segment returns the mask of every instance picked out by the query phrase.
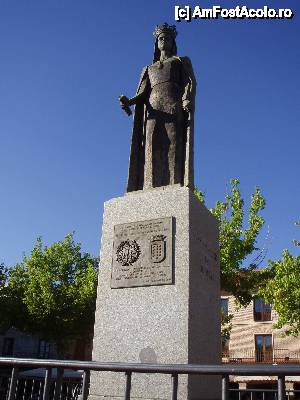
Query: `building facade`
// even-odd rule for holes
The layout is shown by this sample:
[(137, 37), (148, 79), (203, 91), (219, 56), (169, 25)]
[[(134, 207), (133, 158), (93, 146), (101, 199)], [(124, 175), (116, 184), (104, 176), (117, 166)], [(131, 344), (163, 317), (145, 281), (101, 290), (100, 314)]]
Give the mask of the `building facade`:
[(5, 357), (35, 358), (41, 358), (45, 359), (57, 357), (57, 353), (55, 344), (52, 344), (40, 339), (36, 336), (24, 333), (14, 328), (7, 329), (7, 331), (0, 335), (0, 356)]
[[(222, 358), (223, 363), (243, 363), (296, 364), (300, 364), (300, 337), (284, 336), (285, 329), (274, 329), (273, 326), (277, 319), (277, 314), (273, 309), (260, 298), (256, 298), (246, 307), (237, 306), (234, 296), (222, 292), (221, 299), (221, 308), (224, 315), (232, 315), (231, 322), (232, 326), (229, 340), (223, 341)], [(266, 386), (270, 388), (276, 383), (273, 377), (248, 377), (237, 377), (231, 382), (238, 384), (240, 388), (246, 388)], [(287, 387), (294, 389), (300, 389), (300, 377), (286, 377)]]

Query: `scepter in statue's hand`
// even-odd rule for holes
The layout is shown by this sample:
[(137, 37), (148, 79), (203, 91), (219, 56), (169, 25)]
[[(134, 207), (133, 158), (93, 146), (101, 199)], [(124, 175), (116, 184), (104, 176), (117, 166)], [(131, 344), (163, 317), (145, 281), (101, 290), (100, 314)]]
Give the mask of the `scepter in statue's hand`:
[(122, 108), (127, 114), (128, 116), (132, 115), (132, 112), (130, 108), (130, 101), (126, 96), (122, 95), (119, 98), (120, 104)]

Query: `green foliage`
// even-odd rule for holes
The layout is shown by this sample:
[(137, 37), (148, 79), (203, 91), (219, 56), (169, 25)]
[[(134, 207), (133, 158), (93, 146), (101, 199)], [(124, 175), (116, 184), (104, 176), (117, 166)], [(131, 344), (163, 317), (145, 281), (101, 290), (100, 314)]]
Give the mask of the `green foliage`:
[[(238, 179), (232, 179), (230, 194), (226, 195), (225, 201), (218, 201), (215, 206), (211, 210), (212, 214), (216, 217), (219, 222), (221, 282), (222, 289), (233, 294), (241, 305), (247, 305), (252, 298), (253, 290), (262, 278), (262, 274), (259, 274), (255, 271), (256, 265), (250, 265), (243, 268), (243, 263), (246, 258), (258, 250), (256, 247), (257, 238), (265, 221), (259, 213), (265, 208), (265, 200), (258, 187), (251, 197), (251, 203), (248, 210), (247, 227), (244, 229), (245, 217), (245, 208), (244, 201), (241, 196)], [(201, 202), (204, 202), (203, 194), (195, 188), (195, 194)]]
[[(288, 335), (298, 336), (300, 333), (300, 255), (294, 256), (291, 255), (288, 250), (284, 250), (281, 259), (275, 262), (269, 262), (268, 269), (271, 277), (267, 282), (264, 288), (260, 289), (260, 294), (272, 307), (278, 313), (278, 322), (273, 326), (278, 329), (286, 327), (285, 333)], [(299, 241), (293, 241), (296, 246), (300, 245)], [(299, 221), (296, 225), (300, 227)]]
[(221, 338), (223, 342), (230, 339), (230, 335), (232, 327), (232, 320), (234, 316), (233, 314), (226, 314), (221, 308)]
[(0, 265), (0, 291), (4, 288), (7, 281), (7, 269), (3, 263), (1, 264)]
[(26, 307), (22, 300), (23, 296), (23, 289), (14, 272), (19, 270), (20, 266), (17, 266), (13, 269), (9, 269), (1, 265), (0, 270), (0, 304), (1, 326), (1, 331), (6, 331), (9, 327), (14, 326), (25, 326), (27, 323), (27, 319), (29, 318)]
[(81, 244), (76, 244), (73, 239), (73, 234), (68, 234), (63, 241), (54, 242), (50, 247), (43, 246), (41, 238), (38, 238), (29, 258), (24, 256), (22, 263), (15, 266), (9, 273), (7, 288), (10, 294), (7, 302), (9, 308), (10, 324), (15, 327), (38, 335), (43, 339), (56, 342), (61, 349), (67, 341), (78, 338), (86, 338), (92, 331), (94, 319), (97, 279), (97, 260), (87, 253), (81, 253)]
[(197, 186), (195, 186), (194, 189), (194, 193), (196, 197), (200, 202), (204, 204), (205, 202), (205, 197), (204, 193), (197, 188)]
[(7, 329), (5, 322), (2, 317), (7, 311), (7, 294), (8, 296), (7, 290), (8, 274), (8, 270), (5, 266), (4, 264), (0, 264), (0, 313), (1, 317), (0, 324), (0, 334)]

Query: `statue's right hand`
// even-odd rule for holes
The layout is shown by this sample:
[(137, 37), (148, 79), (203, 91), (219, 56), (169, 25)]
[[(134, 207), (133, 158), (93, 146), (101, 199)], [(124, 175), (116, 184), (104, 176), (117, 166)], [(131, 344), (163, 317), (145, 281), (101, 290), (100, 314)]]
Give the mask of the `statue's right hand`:
[(122, 108), (128, 115), (131, 115), (132, 113), (130, 109), (130, 102), (128, 98), (126, 96), (122, 95), (119, 97), (119, 101)]
[(127, 96), (124, 95), (120, 95), (122, 96), (119, 96), (119, 100), (122, 106), (124, 105), (125, 106), (129, 106), (129, 100)]

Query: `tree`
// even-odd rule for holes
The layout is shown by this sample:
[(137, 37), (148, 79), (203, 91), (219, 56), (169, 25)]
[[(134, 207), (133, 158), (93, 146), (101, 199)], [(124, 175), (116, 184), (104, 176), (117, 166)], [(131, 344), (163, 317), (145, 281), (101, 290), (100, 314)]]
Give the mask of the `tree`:
[[(2, 316), (6, 313), (7, 309), (7, 300), (6, 302), (7, 296), (7, 289), (6, 289), (8, 278), (8, 270), (2, 262), (0, 265), (0, 315)], [(0, 332), (4, 331), (8, 328), (7, 327), (4, 320), (1, 317), (0, 324)]]
[[(247, 211), (248, 216), (247, 218), (248, 226), (244, 229), (245, 217), (245, 208), (244, 201), (241, 196), (238, 179), (232, 179), (230, 193), (226, 196), (225, 201), (217, 201), (216, 205), (210, 210), (219, 222), (220, 259), (221, 277), (221, 288), (233, 294), (241, 305), (247, 305), (253, 297), (253, 291), (263, 276), (264, 272), (258, 274), (255, 270), (258, 266), (254, 263), (244, 267), (243, 263), (247, 257), (253, 254), (258, 250), (256, 244), (258, 236), (264, 223), (264, 220), (260, 213), (265, 207), (265, 200), (258, 187), (251, 196), (251, 201), (249, 209)], [(204, 203), (205, 199), (202, 192), (195, 188), (195, 194), (200, 202)]]
[(10, 270), (7, 285), (9, 296), (6, 300), (8, 307), (9, 323), (18, 329), (39, 335), (42, 339), (55, 342), (61, 351), (69, 341), (80, 338), (84, 341), (91, 333), (93, 328), (97, 280), (97, 259), (86, 253), (81, 253), (81, 245), (74, 242), (73, 234), (69, 234), (61, 241), (55, 242), (49, 247), (43, 246), (41, 238), (38, 238), (29, 258), (24, 257), (22, 262)]
[[(264, 299), (278, 314), (278, 321), (274, 324), (274, 328), (280, 329), (285, 327), (285, 334), (288, 335), (298, 336), (300, 333), (300, 255), (293, 256), (288, 250), (284, 250), (281, 259), (277, 261), (270, 261), (268, 268), (271, 277), (267, 282), (265, 286), (260, 290), (260, 294)], [(293, 241), (296, 247), (300, 247), (300, 242), (295, 240)], [(300, 228), (300, 221), (295, 224)]]
[(12, 326), (25, 326), (28, 318), (28, 315), (26, 307), (22, 300), (23, 296), (23, 288), (15, 282), (12, 286), (10, 278), (13, 271), (1, 264), (0, 267), (0, 316), (1, 314), (0, 327), (1, 331), (4, 332)]
[(2, 290), (5, 286), (7, 279), (7, 269), (3, 263), (1, 263), (0, 266), (0, 290)]
[(221, 333), (222, 349), (226, 342), (226, 341), (230, 339), (230, 336), (232, 328), (232, 322), (234, 315), (235, 314), (226, 314), (221, 308)]

